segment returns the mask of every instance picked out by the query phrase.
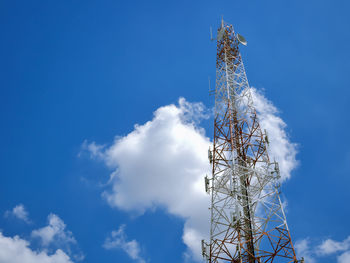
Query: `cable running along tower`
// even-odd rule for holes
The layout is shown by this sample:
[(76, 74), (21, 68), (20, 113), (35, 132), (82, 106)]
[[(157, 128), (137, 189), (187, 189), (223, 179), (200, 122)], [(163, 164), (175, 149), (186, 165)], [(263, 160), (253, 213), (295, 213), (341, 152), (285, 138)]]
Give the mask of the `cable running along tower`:
[(279, 193), (279, 168), (278, 163), (269, 159), (267, 148), (269, 143), (267, 133), (260, 128), (256, 112), (253, 103), (239, 48), (239, 44), (247, 45), (245, 39), (240, 35), (234, 32), (233, 26), (223, 22), (217, 33), (216, 83), (215, 92), (215, 109), (213, 150), (209, 149), (209, 159), (212, 166), (212, 174), (210, 178), (205, 177), (205, 187), (207, 192), (211, 194), (211, 219), (210, 238), (209, 242), (202, 241), (202, 253), (207, 262), (213, 263), (220, 262), (245, 263), (277, 263), (298, 262), (291, 238)]

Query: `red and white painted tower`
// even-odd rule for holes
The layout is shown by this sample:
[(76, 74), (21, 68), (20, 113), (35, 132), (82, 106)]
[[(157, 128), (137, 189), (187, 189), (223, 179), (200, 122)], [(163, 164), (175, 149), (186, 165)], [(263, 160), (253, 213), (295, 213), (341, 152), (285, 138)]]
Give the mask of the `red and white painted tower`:
[(210, 263), (223, 262), (248, 263), (275, 263), (302, 262), (297, 260), (279, 193), (279, 167), (277, 162), (271, 160), (267, 151), (269, 143), (266, 131), (262, 131), (253, 102), (239, 48), (241, 44), (246, 45), (245, 39), (240, 35), (234, 32), (233, 26), (222, 21), (221, 25), (217, 32), (217, 48), (216, 71), (214, 134), (213, 148), (209, 150), (209, 158), (212, 165), (212, 176), (205, 178), (206, 191), (211, 194), (211, 217), (210, 242), (202, 242), (203, 257)]

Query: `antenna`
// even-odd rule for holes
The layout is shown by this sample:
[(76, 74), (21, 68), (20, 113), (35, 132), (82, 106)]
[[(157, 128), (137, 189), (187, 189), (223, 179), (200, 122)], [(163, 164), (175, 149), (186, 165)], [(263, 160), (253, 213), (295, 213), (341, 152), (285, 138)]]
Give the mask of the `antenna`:
[(211, 90), (210, 76), (208, 76), (208, 80), (209, 88), (209, 94)]
[(245, 38), (241, 35), (237, 33), (236, 36), (237, 39), (242, 45), (247, 46), (247, 42)]
[(212, 28), (210, 25), (210, 40), (213, 41), (214, 40), (212, 32)]
[(209, 91), (209, 96), (214, 95), (215, 94), (215, 90), (211, 90), (211, 83), (210, 76), (208, 76)]

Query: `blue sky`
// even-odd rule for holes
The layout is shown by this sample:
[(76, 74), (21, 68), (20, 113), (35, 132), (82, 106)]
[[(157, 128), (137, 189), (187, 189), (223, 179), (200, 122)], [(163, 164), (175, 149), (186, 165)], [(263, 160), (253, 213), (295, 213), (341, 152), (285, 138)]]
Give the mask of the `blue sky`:
[[(350, 55), (349, 47), (350, 31), (349, 3), (344, 1), (144, 1), (18, 1), (0, 1), (0, 84), (0, 131), (1, 141), (0, 228), (3, 236), (12, 238), (16, 235), (30, 243), (29, 247), (35, 252), (47, 248), (50, 256), (60, 247), (75, 263), (81, 254), (86, 255), (82, 262), (183, 262), (187, 249), (182, 240), (185, 218), (169, 211), (169, 207), (163, 203), (144, 207), (129, 207), (108, 202), (106, 195), (113, 187), (108, 182), (110, 175), (116, 168), (114, 163), (106, 164), (106, 156), (92, 156), (83, 146), (94, 142), (108, 149), (113, 146), (115, 136), (122, 138), (134, 130), (134, 124), (142, 125), (153, 119), (154, 113), (158, 108), (172, 104), (179, 105), (178, 101), (181, 96), (189, 102), (201, 102), (208, 108), (213, 107), (213, 97), (208, 96), (208, 75), (214, 81), (216, 45), (209, 40), (209, 26), (218, 27), (221, 16), (248, 40), (248, 46), (241, 49), (249, 82), (279, 109), (279, 116), (284, 120), (290, 141), (298, 144), (297, 166), (282, 187), (283, 196), (288, 202), (287, 217), (293, 240), (303, 242), (304, 253), (317, 262), (336, 262), (338, 257), (349, 249), (339, 250), (323, 255), (316, 250), (327, 239), (342, 243), (342, 247), (350, 247), (346, 240), (350, 235), (348, 223), (350, 191), (350, 156), (348, 134), (350, 119), (348, 112)], [(61, 232), (61, 238), (48, 244), (33, 235), (33, 231), (42, 229), (47, 226)], [(112, 236), (112, 230), (119, 241), (118, 249), (106, 249), (106, 238)], [(134, 259), (124, 251), (134, 239), (140, 251)], [(204, 119), (200, 126), (205, 129), (205, 136), (212, 138), (212, 119)], [(49, 219), (60, 218), (50, 225)], [(24, 217), (20, 204), (28, 214)]]

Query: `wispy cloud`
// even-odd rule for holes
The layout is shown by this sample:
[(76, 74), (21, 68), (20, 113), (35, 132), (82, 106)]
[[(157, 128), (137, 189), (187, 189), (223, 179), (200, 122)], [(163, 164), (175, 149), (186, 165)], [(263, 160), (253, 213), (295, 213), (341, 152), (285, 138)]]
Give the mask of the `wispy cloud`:
[(312, 252), (310, 246), (310, 241), (307, 237), (307, 239), (299, 240), (295, 243), (295, 247), (296, 251), (299, 256), (304, 258), (306, 262), (310, 263), (314, 263), (316, 262), (315, 257), (313, 254), (313, 250)]
[(127, 237), (125, 233), (125, 225), (121, 225), (117, 231), (112, 231), (109, 237), (107, 237), (103, 245), (104, 248), (108, 250), (115, 249), (121, 249), (129, 255), (129, 257), (136, 261), (140, 263), (144, 263), (146, 262), (140, 255), (141, 250), (140, 247), (139, 243), (135, 240), (127, 240)]
[(331, 239), (327, 239), (316, 245), (314, 241), (312, 244), (309, 238), (308, 238), (297, 241), (295, 245), (298, 255), (304, 257), (307, 262), (316, 263), (318, 258), (319, 259), (326, 257), (336, 257), (338, 263), (346, 263), (350, 262), (350, 235), (342, 241), (338, 241)]
[(286, 129), (287, 125), (286, 124), (279, 115), (278, 109), (274, 106), (272, 102), (267, 99), (263, 94), (263, 93), (252, 87), (251, 91), (254, 104), (259, 118), (259, 122), (262, 129), (267, 131), (270, 143), (269, 144), (269, 153), (271, 157), (276, 159), (279, 164), (282, 180), (283, 181), (291, 177), (291, 173), (298, 165), (298, 161), (296, 160), (297, 148), (297, 144), (290, 141)]
[(31, 234), (32, 238), (39, 238), (42, 246), (48, 248), (49, 246), (54, 247), (60, 247), (67, 251), (67, 253), (73, 257), (77, 260), (83, 260), (84, 258), (83, 254), (80, 251), (76, 253), (71, 253), (71, 245), (77, 245), (77, 242), (72, 233), (72, 232), (66, 229), (66, 225), (60, 217), (52, 213), (48, 215), (48, 225), (39, 229), (33, 230)]
[(67, 227), (66, 226), (62, 219), (60, 219), (57, 215), (53, 214), (49, 214), (48, 219), (48, 225), (42, 228), (35, 230), (32, 231), (32, 237), (39, 237), (43, 246), (47, 246), (54, 242), (73, 243), (75, 245), (76, 241), (71, 232), (65, 229)]
[(18, 204), (11, 210), (6, 211), (5, 213), (5, 217), (10, 217), (12, 216), (21, 220), (22, 220), (27, 223), (31, 223), (30, 219), (29, 218), (29, 214), (25, 208), (23, 204)]
[(345, 250), (350, 250), (350, 235), (349, 237), (342, 241), (336, 241), (332, 239), (327, 239), (322, 242), (316, 249), (317, 254), (322, 255), (326, 255), (335, 253), (340, 252), (347, 251)]

